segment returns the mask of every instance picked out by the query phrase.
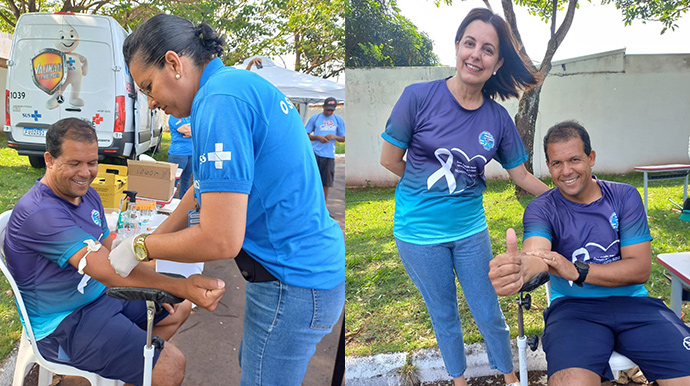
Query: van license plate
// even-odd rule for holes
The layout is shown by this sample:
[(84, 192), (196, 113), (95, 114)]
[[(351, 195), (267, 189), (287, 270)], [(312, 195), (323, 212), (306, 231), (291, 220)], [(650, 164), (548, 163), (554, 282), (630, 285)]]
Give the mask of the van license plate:
[(25, 128), (24, 127), (23, 132), (25, 136), (42, 137), (46, 136), (47, 129), (37, 128)]

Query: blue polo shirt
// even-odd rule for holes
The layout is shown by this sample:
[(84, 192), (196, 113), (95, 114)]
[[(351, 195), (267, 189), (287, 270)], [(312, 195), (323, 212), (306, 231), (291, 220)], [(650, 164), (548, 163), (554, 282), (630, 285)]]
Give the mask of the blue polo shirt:
[[(534, 236), (541, 236), (551, 241), (552, 249), (571, 261), (581, 260), (590, 264), (607, 264), (621, 259), (621, 247), (632, 245), (652, 240), (648, 226), (647, 219), (639, 192), (633, 187), (627, 184), (605, 181), (596, 179), (602, 193), (601, 198), (589, 204), (576, 203), (566, 199), (556, 187), (532, 200), (526, 208), (523, 219), (525, 232), (524, 239)], [(550, 275), (553, 300), (563, 296), (590, 297), (623, 296), (647, 296), (647, 291), (643, 284), (639, 284), (619, 287), (605, 287), (583, 283), (582, 288), (556, 275)]]
[(174, 155), (179, 155), (188, 156), (192, 155), (192, 141), (190, 137), (184, 137), (183, 134), (177, 131), (178, 128), (186, 124), (190, 124), (190, 117), (178, 118), (171, 115), (169, 117), (169, 125), (171, 140), (168, 153)]
[(243, 247), (277, 278), (288, 284), (305, 288), (330, 289), (344, 281), (344, 238), (338, 223), (329, 216), (314, 155), (299, 114), (290, 100), (270, 83), (255, 73), (224, 66), (220, 59), (215, 58), (205, 67), (200, 80), (200, 87), (193, 101), (191, 117), (194, 134), (192, 138), (194, 146), (193, 167), (196, 200), (201, 203), (200, 195), (207, 192), (234, 192), (248, 194), (246, 231)]
[(8, 267), (14, 278), (22, 295), (37, 340), (44, 338), (54, 331), (63, 319), (75, 310), (99, 297), (105, 289), (104, 285), (86, 275), (81, 275), (68, 261), (76, 252), (85, 246), (84, 240), (102, 240), (110, 235), (99, 196), (93, 188), (89, 189), (79, 205), (75, 205), (55, 195), (50, 188), (38, 180), (35, 185), (18, 201), (9, 220), (5, 243), (5, 250)]
[(506, 169), (514, 168), (525, 162), (528, 158), (519, 134), (508, 112), (496, 102), (486, 98), (481, 106), (474, 110), (467, 110), (459, 104), (446, 85), (446, 78), (429, 82), (414, 84), (406, 87), (393, 109), (387, 122), (382, 138), (395, 146), (407, 150), (405, 171), (396, 188), (395, 201), (394, 236), (406, 242), (421, 245), (437, 244), (466, 238), (487, 228), (482, 201), (482, 194), (486, 187), (484, 172), (485, 166), (491, 159), (495, 159)]

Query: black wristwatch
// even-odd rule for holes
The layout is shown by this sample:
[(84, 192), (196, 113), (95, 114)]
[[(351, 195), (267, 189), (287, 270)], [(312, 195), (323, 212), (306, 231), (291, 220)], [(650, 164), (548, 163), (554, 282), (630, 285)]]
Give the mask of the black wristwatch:
[(579, 260), (578, 260), (574, 262), (574, 264), (579, 274), (579, 277), (575, 280), (572, 282), (581, 288), (587, 276), (589, 269), (589, 264)]

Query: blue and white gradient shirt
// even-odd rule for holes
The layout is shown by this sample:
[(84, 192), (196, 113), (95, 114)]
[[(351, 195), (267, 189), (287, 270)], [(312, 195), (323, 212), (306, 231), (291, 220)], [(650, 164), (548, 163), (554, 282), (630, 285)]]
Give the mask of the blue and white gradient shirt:
[[(607, 264), (621, 259), (621, 247), (632, 245), (652, 240), (648, 226), (647, 219), (639, 192), (631, 185), (595, 179), (602, 192), (601, 198), (589, 204), (575, 203), (565, 198), (556, 187), (536, 198), (529, 203), (524, 213), (523, 222), (525, 232), (524, 239), (535, 236), (541, 236), (551, 241), (552, 249), (571, 261), (581, 260), (590, 264)], [(632, 296), (647, 296), (647, 291), (643, 284), (639, 284), (620, 287), (604, 287), (585, 283), (580, 287), (558, 276), (550, 275), (552, 300), (564, 296), (587, 297)]]
[(193, 167), (195, 197), (201, 204), (200, 195), (207, 192), (234, 192), (248, 194), (248, 201), (245, 238), (243, 248), (279, 280), (288, 284), (305, 288), (330, 289), (344, 281), (344, 238), (338, 223), (330, 217), (326, 208), (323, 190), (313, 151), (299, 114), (291, 101), (274, 86), (255, 73), (224, 66), (220, 59), (215, 58), (205, 67), (200, 80), (200, 87), (193, 101), (191, 116), (194, 133), (192, 137), (194, 146)]
[(394, 228), (395, 237), (412, 244), (425, 245), (454, 241), (471, 236), (487, 228), (482, 201), (482, 194), (486, 187), (484, 172), (485, 166), (491, 159), (496, 159), (506, 169), (517, 167), (528, 159), (523, 143), (511, 118), (504, 107), (486, 97), (482, 106), (474, 110), (467, 110), (459, 104), (446, 85), (446, 78), (429, 82), (407, 86), (392, 111), (382, 135), (383, 139), (395, 146), (407, 150), (406, 169), (397, 186), (395, 197), (396, 202)]
[(54, 331), (63, 320), (76, 309), (91, 302), (101, 295), (105, 289), (104, 285), (85, 274), (79, 274), (76, 268), (67, 262), (78, 251), (87, 245), (84, 240), (102, 240), (110, 235), (99, 195), (93, 188), (89, 189), (79, 205), (75, 205), (59, 197), (47, 186), (38, 180), (35, 185), (18, 201), (13, 210), (8, 226), (5, 242), (5, 250), (8, 267), (19, 287), (37, 340), (44, 338)]

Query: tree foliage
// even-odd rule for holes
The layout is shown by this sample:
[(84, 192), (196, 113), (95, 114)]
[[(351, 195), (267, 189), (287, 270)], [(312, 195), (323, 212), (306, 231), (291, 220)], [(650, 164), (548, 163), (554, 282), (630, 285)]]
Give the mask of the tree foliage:
[(226, 38), (227, 46), (223, 59), (226, 64), (234, 65), (253, 55), (295, 55), (295, 70), (317, 76), (328, 77), (336, 75), (344, 69), (344, 0), (128, 0), (1, 0), (0, 5), (0, 29), (11, 33), (20, 14), (28, 12), (52, 12), (56, 11), (110, 15), (127, 29), (133, 30), (151, 16), (163, 12), (182, 16), (195, 23), (206, 22), (217, 30)]
[(690, 0), (602, 0), (603, 4), (614, 3), (618, 9), (622, 11), (624, 18), (625, 25), (630, 25), (633, 20), (652, 21), (652, 20), (661, 22), (664, 26), (661, 32), (662, 34), (669, 28), (673, 30), (678, 27), (675, 23), (682, 15), (690, 9)]
[(438, 65), (438, 58), (433, 52), (433, 43), (426, 33), (419, 32), (414, 24), (401, 15), (394, 0), (351, 0), (347, 11), (345, 59), (347, 67), (425, 66)]

